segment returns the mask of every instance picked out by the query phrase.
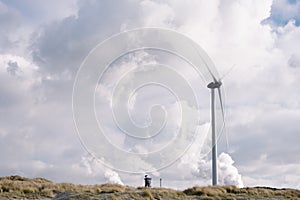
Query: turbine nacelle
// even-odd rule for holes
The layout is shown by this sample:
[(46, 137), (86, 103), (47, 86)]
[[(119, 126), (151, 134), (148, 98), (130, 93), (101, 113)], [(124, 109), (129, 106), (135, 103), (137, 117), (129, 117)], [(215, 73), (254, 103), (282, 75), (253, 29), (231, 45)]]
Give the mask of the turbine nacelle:
[(220, 80), (219, 82), (217, 81), (213, 82), (212, 82), (207, 85), (207, 87), (211, 89), (220, 88), (220, 87), (222, 84), (222, 83)]

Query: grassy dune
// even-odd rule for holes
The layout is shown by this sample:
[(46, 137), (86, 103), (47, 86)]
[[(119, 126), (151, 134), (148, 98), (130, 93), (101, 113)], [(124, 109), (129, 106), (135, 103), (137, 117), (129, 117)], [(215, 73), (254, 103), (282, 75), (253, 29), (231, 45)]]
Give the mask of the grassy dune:
[(43, 178), (37, 178), (31, 179), (18, 176), (0, 177), (0, 199), (54, 199), (58, 200), (73, 199), (110, 199), (114, 200), (123, 199), (150, 199), (148, 200), (157, 199), (189, 199), (187, 200), (198, 199), (266, 199), (272, 200), (279, 199), (300, 199), (300, 190), (290, 189), (278, 189), (265, 187), (243, 188), (237, 188), (234, 186), (220, 186), (194, 187), (181, 191), (165, 188), (152, 188), (150, 189), (142, 187), (134, 188), (136, 187), (125, 186), (114, 184), (88, 185), (76, 185), (68, 183), (55, 183)]

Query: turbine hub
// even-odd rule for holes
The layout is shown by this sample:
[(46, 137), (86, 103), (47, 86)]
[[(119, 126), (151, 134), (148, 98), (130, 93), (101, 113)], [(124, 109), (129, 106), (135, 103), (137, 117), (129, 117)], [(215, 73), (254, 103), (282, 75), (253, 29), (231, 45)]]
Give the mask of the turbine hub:
[(217, 80), (216, 82), (212, 82), (207, 85), (207, 87), (211, 89), (220, 88), (220, 87), (222, 84), (219, 80), (219, 83)]

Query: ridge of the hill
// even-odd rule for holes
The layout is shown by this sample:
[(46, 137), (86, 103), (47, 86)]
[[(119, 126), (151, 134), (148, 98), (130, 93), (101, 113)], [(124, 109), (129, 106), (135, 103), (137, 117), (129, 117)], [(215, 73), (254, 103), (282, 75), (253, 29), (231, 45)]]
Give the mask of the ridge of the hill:
[(182, 191), (168, 188), (150, 188), (125, 186), (116, 184), (77, 185), (70, 183), (55, 183), (44, 178), (34, 178), (32, 179), (19, 176), (9, 176), (5, 177), (0, 177), (0, 199), (55, 199), (53, 200), (90, 199), (94, 200), (101, 199), (110, 199), (114, 200), (133, 199), (137, 200), (142, 199), (185, 199), (189, 200), (200, 199), (243, 199), (264, 200), (294, 199), (292, 200), (300, 199), (300, 190), (294, 189), (279, 189), (267, 187), (254, 187), (238, 188), (234, 186), (211, 186), (201, 187), (197, 186), (186, 189)]

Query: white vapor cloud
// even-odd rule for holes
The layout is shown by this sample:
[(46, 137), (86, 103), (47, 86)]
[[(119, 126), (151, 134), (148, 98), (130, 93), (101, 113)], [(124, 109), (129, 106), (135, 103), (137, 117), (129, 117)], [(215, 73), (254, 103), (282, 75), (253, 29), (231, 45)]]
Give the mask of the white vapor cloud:
[(229, 185), (235, 185), (239, 187), (243, 187), (244, 186), (241, 175), (239, 174), (238, 170), (234, 165), (233, 167), (234, 162), (230, 156), (231, 155), (229, 155), (225, 153), (221, 153), (218, 158), (219, 163), (218, 164), (219, 171), (218, 176), (219, 174), (219, 179), (220, 184)]
[[(241, 174), (239, 174), (238, 169), (234, 166), (234, 162), (229, 154), (225, 153), (221, 153), (218, 157), (217, 159), (218, 163), (217, 172), (218, 170), (218, 184), (223, 185), (234, 185), (238, 187), (242, 187), (244, 186)], [(211, 179), (211, 170), (212, 160), (202, 159), (198, 161), (198, 165), (197, 167), (192, 173), (201, 180), (204, 181), (209, 184), (209, 183)]]
[(109, 183), (118, 184), (124, 185), (123, 184), (117, 172), (114, 171), (110, 169), (107, 169), (104, 174), (105, 177)]
[(73, 167), (82, 168), (80, 169), (87, 173), (88, 176), (93, 177), (101, 177), (103, 173), (106, 181), (106, 182), (115, 184), (119, 184), (123, 185), (123, 183), (120, 178), (117, 172), (116, 172), (111, 169), (106, 167), (98, 160), (94, 157), (91, 155), (86, 155), (82, 157), (81, 162), (78, 166), (76, 165)]

